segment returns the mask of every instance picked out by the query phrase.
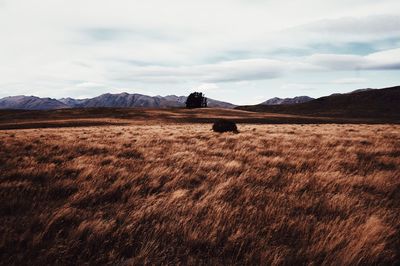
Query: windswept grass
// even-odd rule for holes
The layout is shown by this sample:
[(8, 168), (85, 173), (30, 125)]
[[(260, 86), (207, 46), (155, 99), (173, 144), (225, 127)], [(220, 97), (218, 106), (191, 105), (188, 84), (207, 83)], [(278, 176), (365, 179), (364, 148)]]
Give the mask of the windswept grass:
[(210, 264), (335, 265), (400, 264), (400, 125), (239, 125), (240, 134), (217, 134), (212, 132), (209, 124), (180, 124), (176, 125), (143, 125), (46, 129), (0, 130), (0, 257), (2, 265), (91, 264)]

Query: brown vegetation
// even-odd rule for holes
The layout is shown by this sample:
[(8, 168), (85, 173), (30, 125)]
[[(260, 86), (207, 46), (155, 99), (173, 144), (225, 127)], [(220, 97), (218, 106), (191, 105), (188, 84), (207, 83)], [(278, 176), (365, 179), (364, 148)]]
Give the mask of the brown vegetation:
[(283, 114), (275, 113), (259, 113), (241, 110), (221, 109), (216, 108), (188, 109), (177, 108), (167, 109), (120, 108), (87, 108), (83, 109), (68, 109), (41, 111), (11, 110), (0, 110), (0, 130), (11, 129), (46, 128), (71, 127), (82, 127), (108, 125), (144, 125), (166, 123), (177, 123), (181, 124), (194, 123), (212, 123), (219, 119), (227, 119), (235, 121), (237, 123), (260, 124), (327, 124), (334, 123), (341, 124), (345, 123), (360, 124), (372, 124), (393, 123), (400, 124), (400, 120), (387, 119), (383, 117), (372, 118), (332, 117), (322, 116)]
[(168, 124), (163, 125), (97, 126), (81, 128), (0, 130), (0, 262), (4, 265), (19, 264), (39, 265), (82, 264), (161, 264), (270, 264), (275, 265), (326, 264), (362, 265), (369, 264), (400, 264), (400, 125), (239, 125), (240, 134), (217, 134), (212, 132), (210, 124)]

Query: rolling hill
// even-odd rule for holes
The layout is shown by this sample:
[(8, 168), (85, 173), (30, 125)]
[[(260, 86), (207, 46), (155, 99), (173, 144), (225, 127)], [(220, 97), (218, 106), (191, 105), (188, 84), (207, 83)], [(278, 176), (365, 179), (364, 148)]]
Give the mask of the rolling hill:
[(317, 116), (342, 117), (369, 118), (400, 118), (400, 86), (381, 89), (376, 89), (358, 90), (351, 93), (343, 94), (336, 94), (320, 98), (304, 103), (289, 105), (264, 105), (240, 106), (235, 108), (242, 110), (258, 112), (264, 112), (290, 114)]

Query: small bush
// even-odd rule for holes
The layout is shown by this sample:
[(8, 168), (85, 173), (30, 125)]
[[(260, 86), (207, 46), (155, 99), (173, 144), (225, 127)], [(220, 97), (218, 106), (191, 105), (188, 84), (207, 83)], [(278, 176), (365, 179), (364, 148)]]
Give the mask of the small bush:
[(235, 122), (228, 120), (224, 119), (220, 119), (214, 123), (212, 128), (214, 132), (220, 132), (218, 133), (227, 132), (231, 132), (238, 133), (238, 130)]

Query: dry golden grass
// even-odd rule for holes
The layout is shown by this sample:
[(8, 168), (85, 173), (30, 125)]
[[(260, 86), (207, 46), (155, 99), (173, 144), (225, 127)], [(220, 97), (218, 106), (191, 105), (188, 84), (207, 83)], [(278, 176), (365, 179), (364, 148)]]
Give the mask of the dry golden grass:
[(210, 131), (211, 124), (170, 124), (166, 125), (144, 125), (12, 130), (0, 131), (0, 254), (1, 264), (112, 264), (246, 264), (299, 265), (304, 264), (333, 265), (400, 264), (400, 125), (239, 125), (240, 134), (217, 134)]

